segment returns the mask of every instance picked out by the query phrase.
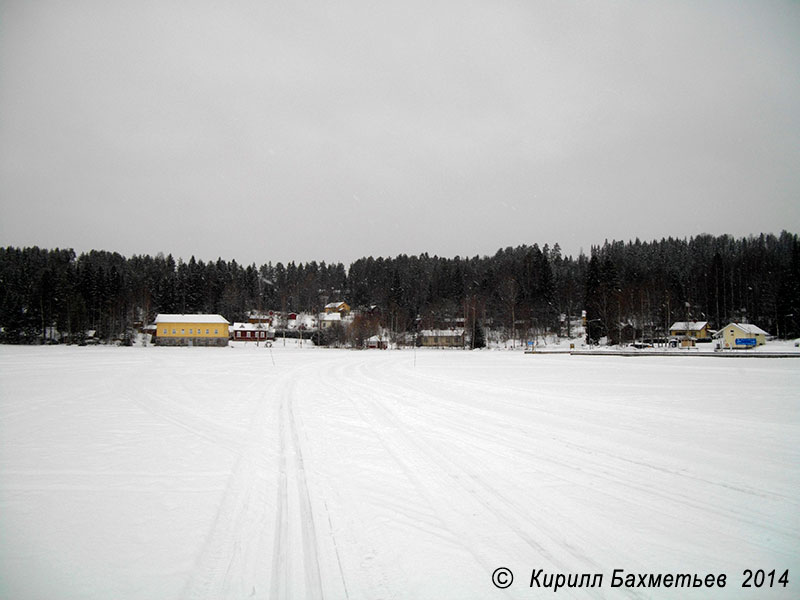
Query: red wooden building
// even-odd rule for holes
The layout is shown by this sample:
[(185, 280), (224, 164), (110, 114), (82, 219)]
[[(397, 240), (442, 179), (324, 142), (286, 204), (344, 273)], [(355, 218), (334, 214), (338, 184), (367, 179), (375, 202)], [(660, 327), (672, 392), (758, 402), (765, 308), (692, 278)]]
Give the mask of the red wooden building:
[(275, 335), (273, 330), (269, 329), (267, 325), (262, 323), (234, 323), (231, 329), (232, 341), (253, 341), (257, 342), (262, 341), (270, 341), (274, 339)]

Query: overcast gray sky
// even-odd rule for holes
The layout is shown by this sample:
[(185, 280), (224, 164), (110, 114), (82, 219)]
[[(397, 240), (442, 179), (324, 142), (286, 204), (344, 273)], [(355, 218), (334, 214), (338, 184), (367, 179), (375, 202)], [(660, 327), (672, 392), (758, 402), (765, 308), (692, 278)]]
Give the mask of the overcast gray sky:
[(143, 253), (251, 262), (320, 260), (349, 262), (361, 256), (429, 253), (443, 256), (493, 254), (499, 247), (559, 242), (567, 254), (608, 239), (683, 237), (703, 232), (741, 234), (800, 230), (800, 2), (658, 1), (604, 2), (469, 0), (210, 1), (0, 0), (0, 245), (108, 249), (128, 255)]

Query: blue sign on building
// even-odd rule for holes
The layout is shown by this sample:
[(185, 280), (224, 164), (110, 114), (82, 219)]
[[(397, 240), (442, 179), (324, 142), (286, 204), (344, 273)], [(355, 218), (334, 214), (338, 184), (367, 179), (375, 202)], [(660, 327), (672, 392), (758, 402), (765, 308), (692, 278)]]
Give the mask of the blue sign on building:
[(755, 347), (757, 343), (756, 338), (736, 338), (734, 343), (738, 346)]

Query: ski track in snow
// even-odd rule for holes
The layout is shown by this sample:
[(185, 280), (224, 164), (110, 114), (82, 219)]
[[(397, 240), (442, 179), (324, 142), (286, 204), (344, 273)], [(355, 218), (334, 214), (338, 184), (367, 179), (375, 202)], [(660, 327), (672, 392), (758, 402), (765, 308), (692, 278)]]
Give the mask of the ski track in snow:
[[(297, 538), (289, 538), (290, 529), (300, 530), (302, 552), (299, 556), (302, 564), (302, 581), (304, 585), (306, 598), (317, 600), (323, 598), (318, 555), (318, 543), (314, 515), (312, 510), (302, 453), (292, 406), (294, 401), (294, 385), (290, 383), (287, 389), (281, 396), (279, 413), (280, 447), (279, 476), (272, 570), (271, 598), (290, 599), (299, 591), (291, 585), (292, 566), (291, 559), (297, 555)], [(290, 501), (293, 497), (296, 513), (290, 523)]]
[[(744, 493), (784, 501), (791, 501), (790, 496), (773, 493), (765, 493), (749, 486), (732, 485), (723, 481), (714, 481), (632, 458), (627, 456), (567, 440), (561, 439), (557, 442), (563, 450), (580, 455), (580, 461), (560, 459), (550, 456), (547, 460), (553, 464), (553, 476), (570, 481), (570, 467), (579, 462), (585, 471), (590, 471), (596, 476), (615, 483), (622, 483), (625, 487), (634, 488), (637, 493), (654, 496), (654, 501), (669, 504), (674, 502), (680, 505), (677, 514), (687, 507), (718, 513), (717, 507), (690, 497), (677, 497), (672, 489), (658, 490), (649, 485), (639, 485), (628, 477), (632, 467), (641, 467), (643, 471), (654, 470), (671, 476), (691, 478), (702, 484), (717, 486)], [(407, 388), (381, 381), (379, 389), (381, 397), (400, 404), (408, 397)], [(497, 438), (498, 433), (486, 435), (482, 429), (468, 428), (448, 418), (446, 428), (451, 429), (461, 429), (465, 435), (492, 440)], [(530, 439), (528, 435), (508, 430), (502, 433), (508, 443), (522, 452)], [(427, 400), (431, 405), (448, 403), (439, 396), (433, 396), (421, 390), (414, 390), (414, 401)], [(758, 524), (758, 520), (752, 519), (746, 511), (731, 511), (730, 516), (738, 522), (743, 521)], [(490, 490), (504, 503), (516, 510), (520, 509), (496, 490)], [(359, 369), (359, 375), (369, 380), (373, 378), (362, 364)], [(543, 427), (538, 429), (540, 434), (553, 436), (553, 432)], [(408, 444), (419, 444), (419, 437), (409, 437)], [(424, 453), (431, 457), (435, 452), (428, 446)], [(385, 403), (374, 404), (388, 413)], [(366, 385), (351, 378), (350, 385)], [(398, 387), (400, 391), (391, 391), (391, 387)], [(450, 402), (457, 409), (460, 405)], [(477, 485), (486, 485), (479, 480)], [(512, 391), (506, 388), (504, 394)], [(773, 529), (777, 534), (780, 529)], [(444, 380), (436, 378), (440, 383)]]
[[(704, 369), (675, 359), (632, 364), (616, 358), (526, 357), (516, 353), (416, 352), (359, 352), (274, 348), (275, 364), (263, 350), (147, 349), (21, 349), (1, 348), (0, 433), (7, 442), (0, 454), (0, 523), (19, 539), (48, 539), (47, 546), (0, 544), (0, 599), (39, 584), (28, 596), (47, 598), (46, 583), (10, 577), (10, 565), (39, 570), (50, 563), (61, 598), (151, 598), (155, 589), (171, 589), (159, 597), (187, 600), (477, 598), (492, 597), (491, 572), (503, 565), (515, 570), (515, 586), (502, 592), (503, 598), (529, 598), (538, 592), (527, 587), (532, 568), (551, 573), (604, 573), (604, 588), (558, 591), (563, 598), (649, 598), (653, 592), (610, 588), (611, 571), (727, 573), (734, 587), (742, 569), (799, 569), (800, 457), (796, 446), (800, 422), (795, 396), (800, 380), (794, 361), (738, 365), (710, 359)], [(71, 540), (83, 538), (81, 561), (106, 574), (99, 583), (65, 556)], [(71, 515), (46, 499), (55, 494), (68, 498), (70, 511), (84, 504), (87, 515)], [(94, 509), (112, 531), (86, 531)], [(38, 360), (45, 361), (52, 380), (36, 381)], [(774, 588), (769, 598), (795, 598), (795, 589)], [(735, 587), (721, 598), (756, 598)], [(40, 520), (60, 526), (46, 533), (34, 530)], [(704, 598), (703, 590), (683, 590), (680, 597)], [(129, 495), (118, 518), (108, 510)], [(146, 551), (164, 546), (158, 564)]]
[[(402, 462), (401, 454), (409, 455), (408, 448), (412, 448), (417, 459), (416, 470), (435, 474), (434, 479), (447, 478), (446, 488), (460, 490), (474, 500), (487, 515), (493, 515), (498, 518), (498, 526), (512, 525), (512, 533), (518, 537), (551, 568), (566, 570), (567, 565), (553, 556), (539, 540), (544, 537), (555, 538), (552, 534), (546, 536), (544, 523), (522, 523), (518, 522), (522, 507), (507, 498), (502, 492), (502, 488), (489, 485), (474, 475), (469, 467), (452, 450), (448, 451), (445, 445), (436, 446), (423, 440), (415, 431), (404, 426), (396, 414), (387, 407), (386, 403), (377, 398), (373, 388), (351, 377), (347, 379), (349, 385), (364, 388), (372, 398), (370, 406), (374, 414), (383, 420), (383, 426), (374, 420), (375, 429), (389, 429), (397, 433), (402, 450), (391, 453), (395, 459)], [(384, 387), (380, 389), (380, 397), (402, 401), (402, 393), (390, 391)], [(484, 547), (479, 541), (460, 540), (470, 552)], [(476, 557), (485, 570), (492, 570), (493, 556), (485, 559)], [(469, 508), (464, 515), (456, 516), (456, 521), (461, 524), (475, 508)], [(458, 539), (462, 526), (452, 531), (454, 539)], [(363, 365), (358, 374), (363, 379)], [(427, 487), (420, 485), (420, 490), (424, 492)], [(470, 431), (468, 435), (473, 435), (476, 431)], [(448, 513), (453, 507), (448, 507)]]

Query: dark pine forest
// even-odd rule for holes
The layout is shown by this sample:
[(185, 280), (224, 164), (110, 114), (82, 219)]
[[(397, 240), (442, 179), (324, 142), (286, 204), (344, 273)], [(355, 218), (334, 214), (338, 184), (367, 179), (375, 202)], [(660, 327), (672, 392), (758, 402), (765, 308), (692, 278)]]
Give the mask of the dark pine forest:
[(71, 249), (0, 248), (0, 341), (7, 343), (38, 343), (56, 338), (79, 342), (89, 329), (105, 340), (128, 339), (138, 324), (151, 322), (157, 313), (219, 313), (232, 322), (246, 320), (249, 311), (318, 312), (328, 302), (341, 300), (371, 316), (373, 327), (381, 326), (397, 334), (463, 320), (466, 327), (524, 340), (548, 332), (570, 337), (572, 324), (586, 310), (587, 336), (595, 341), (607, 336), (611, 343), (662, 337), (671, 323), (680, 320), (705, 320), (715, 329), (733, 321), (750, 322), (783, 339), (800, 336), (800, 241), (797, 234), (784, 232), (737, 239), (730, 236), (699, 235), (688, 239), (663, 239), (659, 241), (607, 242), (575, 257), (563, 255), (559, 246), (526, 245), (501, 249), (491, 256), (445, 258), (426, 254), (388, 258), (360, 258), (348, 266), (320, 262), (250, 265), (229, 261), (176, 260), (171, 256), (123, 256), (115, 252), (93, 250), (78, 255)]

